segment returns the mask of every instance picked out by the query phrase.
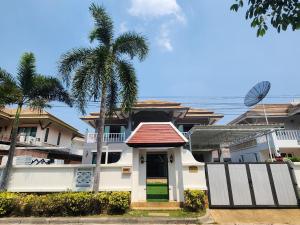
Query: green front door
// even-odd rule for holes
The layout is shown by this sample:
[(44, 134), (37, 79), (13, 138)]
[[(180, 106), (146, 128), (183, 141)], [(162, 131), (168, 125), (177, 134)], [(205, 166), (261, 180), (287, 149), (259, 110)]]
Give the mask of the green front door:
[(168, 158), (166, 153), (148, 153), (147, 156), (146, 164), (147, 174), (146, 183), (147, 201), (156, 202), (170, 201), (169, 200), (169, 195), (168, 174)]

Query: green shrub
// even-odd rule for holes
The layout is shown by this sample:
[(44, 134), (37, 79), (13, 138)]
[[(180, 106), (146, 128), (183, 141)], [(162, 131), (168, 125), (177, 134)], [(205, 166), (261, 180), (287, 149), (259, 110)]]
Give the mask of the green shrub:
[(19, 198), (18, 194), (6, 192), (2, 192), (4, 193), (0, 193), (0, 216), (6, 216), (11, 214), (14, 210), (17, 205), (18, 199)]
[(65, 193), (58, 193), (38, 195), (38, 194), (27, 194), (4, 193), (0, 193), (0, 216), (9, 216), (7, 215), (21, 216), (79, 216), (99, 214), (104, 211), (108, 211), (111, 213), (120, 213), (124, 212), (129, 208), (130, 198), (130, 192), (101, 192), (96, 194), (85, 192), (67, 192)]
[(109, 196), (112, 193), (110, 192), (100, 192), (96, 194), (95, 193), (93, 200), (93, 214), (98, 214), (104, 211), (107, 211), (108, 208)]
[(293, 157), (287, 158), (293, 162), (300, 162), (300, 157), (294, 157), (296, 156)]
[(197, 211), (204, 210), (206, 206), (206, 195), (204, 191), (198, 190), (185, 190), (184, 193), (184, 207), (186, 210), (193, 211)]
[(109, 195), (108, 202), (108, 212), (111, 213), (123, 213), (129, 208), (130, 204), (130, 193), (128, 192), (113, 192)]

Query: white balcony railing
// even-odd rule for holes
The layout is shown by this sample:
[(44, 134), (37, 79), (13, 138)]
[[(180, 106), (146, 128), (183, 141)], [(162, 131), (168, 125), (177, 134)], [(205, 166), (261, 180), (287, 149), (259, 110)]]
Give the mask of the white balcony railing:
[(300, 130), (278, 130), (277, 132), (276, 130), (276, 135), (278, 140), (300, 140)]
[[(104, 142), (113, 143), (120, 143), (125, 142), (126, 138), (125, 133), (104, 133), (103, 136), (103, 140)], [(96, 143), (97, 139), (97, 133), (88, 133), (87, 136), (87, 143)]]
[[(125, 142), (126, 138), (125, 132), (123, 133), (104, 133), (103, 136), (103, 140), (104, 142), (113, 143), (120, 143)], [(96, 143), (97, 139), (97, 133), (88, 133), (87, 136), (86, 142), (89, 143)], [(183, 135), (188, 139), (189, 139), (189, 132), (182, 132)]]
[(20, 143), (31, 145), (41, 145), (41, 143), (40, 138), (36, 137), (34, 137), (26, 135), (20, 134), (17, 141)]

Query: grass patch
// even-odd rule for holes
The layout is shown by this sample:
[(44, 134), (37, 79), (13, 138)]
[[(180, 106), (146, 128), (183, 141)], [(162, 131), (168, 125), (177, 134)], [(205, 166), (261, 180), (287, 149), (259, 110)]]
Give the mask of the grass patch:
[(179, 218), (191, 218), (203, 216), (205, 213), (205, 211), (195, 212), (190, 212), (183, 209), (178, 210), (139, 210), (131, 210), (124, 214), (123, 216), (130, 217), (154, 217), (148, 214), (151, 213), (166, 213), (170, 215), (167, 217)]
[(147, 183), (147, 201), (152, 202), (159, 202), (168, 201), (168, 186), (167, 184), (159, 183)]

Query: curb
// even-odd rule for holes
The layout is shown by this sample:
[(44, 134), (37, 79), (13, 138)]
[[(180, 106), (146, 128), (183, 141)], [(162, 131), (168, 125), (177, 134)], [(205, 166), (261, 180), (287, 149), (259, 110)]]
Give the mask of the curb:
[(196, 218), (198, 219), (198, 223), (203, 224), (215, 224), (215, 221), (211, 215), (208, 208), (206, 208), (206, 212), (204, 216)]
[(202, 217), (198, 218), (173, 218), (151, 217), (134, 217), (130, 218), (114, 217), (103, 217), (99, 218), (89, 217), (56, 217), (50, 218), (40, 217), (42, 218), (36, 217), (16, 217), (14, 218), (0, 218), (0, 224), (197, 224)]

